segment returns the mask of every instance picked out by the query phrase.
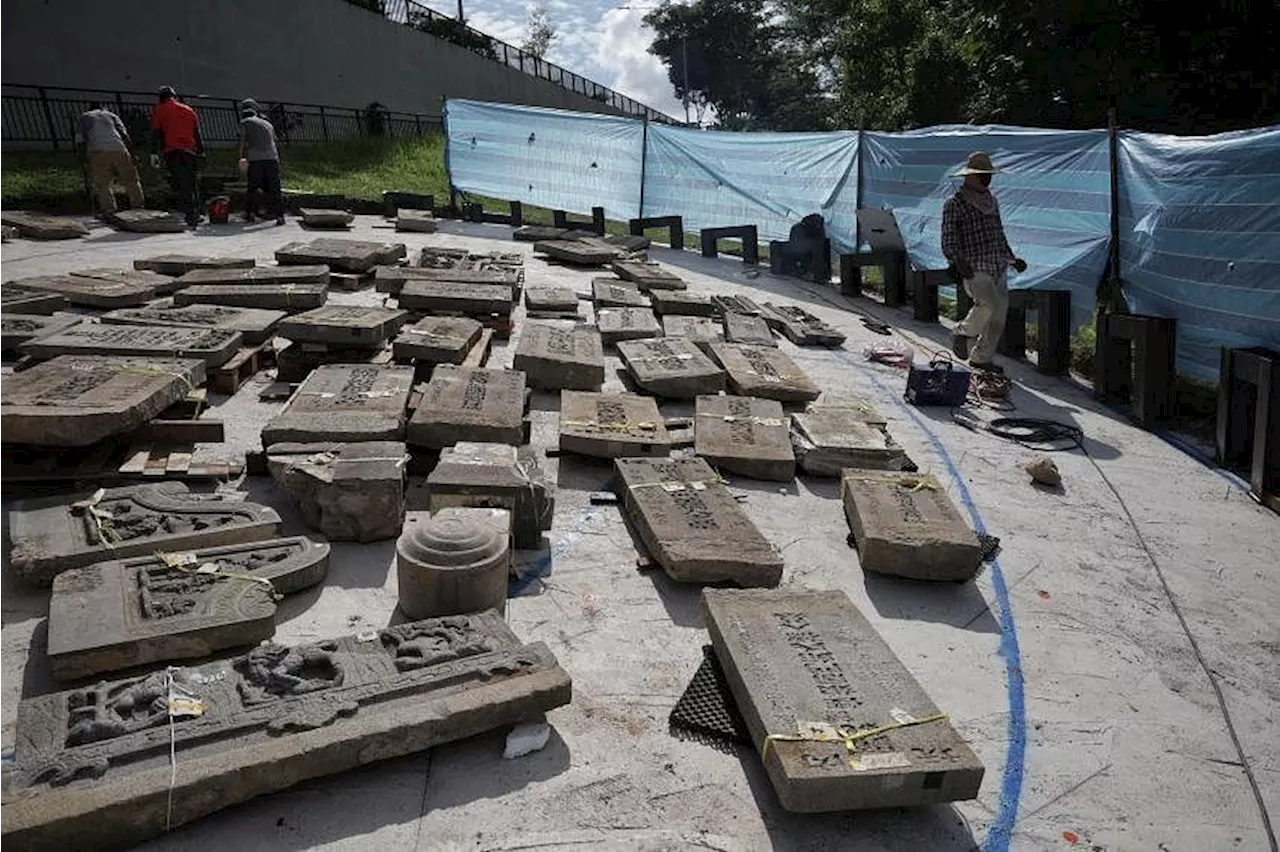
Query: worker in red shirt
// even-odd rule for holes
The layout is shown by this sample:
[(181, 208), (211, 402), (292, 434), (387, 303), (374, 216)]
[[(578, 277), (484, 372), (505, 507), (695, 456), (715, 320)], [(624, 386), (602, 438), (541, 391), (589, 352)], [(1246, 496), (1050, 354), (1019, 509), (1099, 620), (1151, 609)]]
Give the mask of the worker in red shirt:
[(159, 156), (156, 152), (161, 150), (169, 169), (172, 183), (177, 194), (179, 207), (189, 226), (194, 227), (200, 223), (198, 177), (204, 153), (197, 114), (191, 107), (179, 101), (172, 86), (162, 86), (158, 91), (158, 102), (153, 110), (150, 123), (153, 149), (151, 160), (153, 167), (159, 168)]

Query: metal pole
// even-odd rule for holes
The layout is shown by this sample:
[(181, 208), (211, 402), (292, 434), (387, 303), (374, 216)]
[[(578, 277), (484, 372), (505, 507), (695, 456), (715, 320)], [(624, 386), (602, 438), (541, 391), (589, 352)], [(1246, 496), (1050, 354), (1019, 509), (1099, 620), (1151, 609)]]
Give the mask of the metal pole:
[(457, 7), (458, 7), (457, 18), (460, 23), (465, 24), (465, 21), (463, 5), (463, 0), (458, 0)]
[(38, 90), (50, 140), (55, 151), (59, 150), (58, 136), (45, 89), (41, 86)]
[(649, 124), (648, 116), (645, 116), (643, 120), (641, 168), (640, 177), (639, 206), (638, 218), (644, 218), (644, 205), (647, 161), (647, 140)]
[(685, 120), (686, 126), (689, 122), (689, 91), (688, 68), (687, 45), (687, 30), (682, 36), (682, 55), (683, 77), (683, 103), (685, 115)]
[(325, 142), (329, 142), (329, 135), (326, 118), (325, 108), (322, 105), (319, 110), (323, 138)]
[(1107, 299), (1106, 310), (1113, 312), (1123, 307), (1120, 271), (1119, 183), (1118, 178), (1118, 151), (1117, 112), (1115, 107), (1110, 107), (1108, 113), (1109, 167), (1110, 173), (1110, 274), (1107, 286)]

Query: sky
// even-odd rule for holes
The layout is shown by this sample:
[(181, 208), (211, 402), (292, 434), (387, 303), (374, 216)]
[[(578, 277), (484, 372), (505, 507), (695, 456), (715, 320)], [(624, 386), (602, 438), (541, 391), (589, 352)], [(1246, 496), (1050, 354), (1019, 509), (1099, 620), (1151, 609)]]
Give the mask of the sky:
[[(549, 61), (677, 118), (683, 118), (684, 111), (668, 79), (666, 66), (646, 51), (654, 38), (654, 32), (641, 24), (644, 15), (659, 4), (658, 0), (640, 0), (618, 9), (625, 0), (544, 0), (549, 16), (559, 32), (546, 56)], [(529, 9), (538, 4), (533, 0), (463, 0), (465, 17), (471, 26), (501, 40), (518, 46), (523, 40)], [(426, 0), (425, 5), (451, 16), (457, 13), (457, 0)]]

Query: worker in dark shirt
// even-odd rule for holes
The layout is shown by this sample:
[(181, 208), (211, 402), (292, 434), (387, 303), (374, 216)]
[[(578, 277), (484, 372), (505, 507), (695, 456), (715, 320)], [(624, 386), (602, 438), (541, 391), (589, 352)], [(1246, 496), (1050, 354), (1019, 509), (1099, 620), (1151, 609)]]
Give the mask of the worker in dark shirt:
[(126, 190), (132, 209), (141, 209), (146, 205), (138, 174), (131, 155), (132, 140), (121, 119), (114, 113), (104, 108), (101, 103), (94, 102), (80, 118), (76, 135), (82, 141), (90, 167), (94, 186), (97, 192), (101, 217), (110, 217), (118, 211), (112, 188), (113, 175), (119, 179)]
[(168, 166), (180, 208), (189, 226), (194, 227), (200, 223), (199, 200), (199, 173), (204, 152), (204, 146), (200, 133), (198, 116), (191, 107), (179, 101), (172, 87), (163, 85), (158, 92), (158, 102), (153, 110), (150, 123), (153, 147), (151, 158), (153, 167), (159, 168), (159, 155), (154, 151), (161, 151)]
[(247, 162), (247, 192), (245, 222), (253, 222), (258, 192), (262, 192), (266, 199), (267, 217), (274, 217), (278, 226), (286, 223), (282, 198), (280, 165), (273, 125), (252, 108), (244, 107), (242, 117), (239, 143), (240, 159)]

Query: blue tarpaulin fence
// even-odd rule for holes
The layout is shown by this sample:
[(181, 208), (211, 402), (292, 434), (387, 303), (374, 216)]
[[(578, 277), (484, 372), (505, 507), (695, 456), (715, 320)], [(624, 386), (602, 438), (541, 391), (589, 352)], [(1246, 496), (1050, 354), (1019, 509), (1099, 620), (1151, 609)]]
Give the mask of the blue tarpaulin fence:
[[(451, 99), (445, 108), (449, 177), (458, 190), (584, 214), (602, 204), (611, 219), (681, 214), (688, 229), (755, 223), (762, 239), (786, 239), (791, 226), (808, 213), (821, 213), (837, 251), (854, 251), (856, 206), (891, 209), (900, 225), (912, 265), (925, 269), (945, 267), (939, 244), (940, 207), (960, 182), (953, 174), (971, 151), (986, 150), (1004, 171), (995, 182), (1010, 243), (1029, 264), (1026, 273), (1010, 275), (1010, 287), (1071, 290), (1074, 326), (1087, 322), (1094, 310), (1096, 289), (1105, 272), (1110, 242), (1110, 163), (1107, 131), (1064, 131), (1002, 126), (942, 126), (901, 133), (736, 133), (698, 130), (605, 116)], [(1202, 379), (1216, 378), (1220, 346), (1280, 345), (1280, 127), (1198, 138), (1119, 133), (1120, 272), (1132, 310), (1179, 319), (1179, 370)]]

